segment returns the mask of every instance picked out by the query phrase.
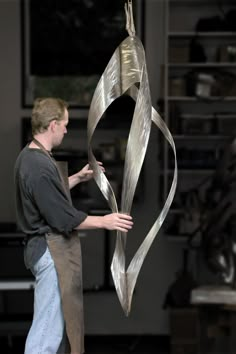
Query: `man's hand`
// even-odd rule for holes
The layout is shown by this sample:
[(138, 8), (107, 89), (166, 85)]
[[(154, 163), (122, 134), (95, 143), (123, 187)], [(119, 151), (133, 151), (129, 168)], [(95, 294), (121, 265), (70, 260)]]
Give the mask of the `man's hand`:
[(119, 213), (112, 213), (104, 216), (103, 215), (104, 228), (110, 230), (116, 230), (124, 232), (128, 232), (133, 226), (132, 218), (130, 215)]
[[(69, 177), (69, 185), (70, 189), (72, 188), (79, 183), (88, 181), (93, 178), (93, 171), (90, 167), (89, 164), (86, 164), (80, 171), (76, 173)], [(98, 161), (97, 162), (104, 173), (105, 171), (102, 162)]]
[(133, 224), (132, 217), (129, 215), (121, 213), (113, 213), (103, 216), (92, 216), (88, 215), (84, 221), (74, 229), (100, 229), (115, 230), (123, 232), (128, 232), (131, 228), (132, 230)]
[(89, 164), (86, 164), (76, 175), (78, 179), (78, 183), (83, 182), (89, 181), (93, 176), (93, 170), (91, 169), (90, 168)]

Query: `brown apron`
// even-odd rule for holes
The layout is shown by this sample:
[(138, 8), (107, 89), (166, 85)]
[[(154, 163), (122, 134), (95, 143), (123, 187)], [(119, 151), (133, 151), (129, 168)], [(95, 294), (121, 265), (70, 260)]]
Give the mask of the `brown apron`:
[[(84, 354), (84, 328), (83, 305), (82, 267), (82, 259), (80, 241), (78, 234), (78, 231), (73, 231), (68, 238), (63, 234), (51, 233), (46, 234), (46, 241), (55, 265), (58, 276), (59, 284), (61, 295), (62, 307), (65, 323), (65, 327), (67, 338), (67, 347), (64, 352), (66, 354)], [(57, 165), (57, 169), (69, 200), (71, 201), (68, 182), (67, 164), (64, 162), (56, 162), (38, 141), (34, 140), (34, 141), (46, 154), (50, 156), (53, 162)]]
[(51, 233), (46, 235), (47, 243), (57, 271), (61, 296), (62, 306), (65, 323), (66, 332), (70, 347), (70, 351), (66, 351), (65, 354), (71, 353), (76, 354), (80, 354), (84, 353), (84, 329), (83, 306), (82, 272), (82, 263), (80, 241), (77, 233), (72, 233), (68, 238), (59, 234)]

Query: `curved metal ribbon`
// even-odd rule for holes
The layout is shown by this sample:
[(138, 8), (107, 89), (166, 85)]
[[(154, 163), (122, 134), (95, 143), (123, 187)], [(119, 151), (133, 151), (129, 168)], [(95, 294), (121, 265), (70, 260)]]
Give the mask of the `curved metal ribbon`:
[(134, 36), (132, 31), (130, 34), (116, 49), (102, 75), (94, 93), (89, 112), (87, 129), (88, 137), (88, 153), (89, 163), (94, 172), (94, 177), (97, 184), (104, 196), (113, 212), (118, 212), (116, 197), (109, 182), (97, 162), (92, 150), (92, 138), (97, 125), (102, 117), (104, 113), (114, 100), (124, 94), (128, 95), (134, 99), (136, 103), (126, 149), (121, 204), (121, 210), (125, 213), (130, 213), (135, 191), (146, 152), (150, 134), (152, 122), (160, 129), (169, 143), (174, 153), (175, 166), (172, 184), (167, 199), (161, 212), (141, 244), (126, 270), (125, 257), (125, 253), (127, 234), (117, 231), (116, 244), (111, 266), (111, 270), (117, 294), (123, 309), (127, 316), (130, 312), (133, 293), (139, 272), (149, 249), (164, 221), (174, 197), (177, 183), (177, 162), (175, 145), (171, 134), (165, 123), (155, 109), (152, 107), (144, 49), (142, 44), (138, 37)]

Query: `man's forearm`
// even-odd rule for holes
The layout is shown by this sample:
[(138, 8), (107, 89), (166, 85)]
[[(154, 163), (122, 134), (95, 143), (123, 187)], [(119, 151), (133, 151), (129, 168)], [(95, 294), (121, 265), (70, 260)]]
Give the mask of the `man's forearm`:
[(124, 232), (126, 232), (131, 229), (133, 225), (132, 218), (132, 217), (126, 214), (118, 213), (113, 213), (102, 216), (87, 216), (85, 220), (79, 225), (74, 229), (98, 229), (102, 228), (110, 230), (116, 230)]
[(75, 186), (80, 182), (80, 178), (77, 172), (76, 174), (72, 175), (68, 178), (69, 185), (69, 189), (71, 189)]
[(105, 226), (104, 221), (104, 217), (102, 216), (87, 216), (85, 220), (79, 225), (74, 229), (97, 229), (104, 228)]

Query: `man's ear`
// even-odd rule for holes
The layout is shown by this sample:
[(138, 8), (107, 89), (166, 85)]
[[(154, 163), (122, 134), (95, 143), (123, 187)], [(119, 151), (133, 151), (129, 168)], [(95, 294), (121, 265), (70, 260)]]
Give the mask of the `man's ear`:
[(53, 132), (55, 131), (55, 127), (56, 127), (57, 122), (55, 119), (51, 121), (49, 125), (49, 129)]

